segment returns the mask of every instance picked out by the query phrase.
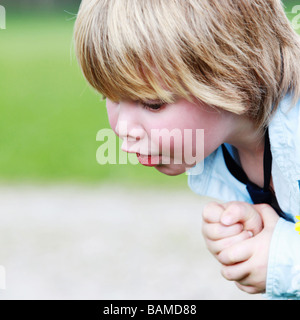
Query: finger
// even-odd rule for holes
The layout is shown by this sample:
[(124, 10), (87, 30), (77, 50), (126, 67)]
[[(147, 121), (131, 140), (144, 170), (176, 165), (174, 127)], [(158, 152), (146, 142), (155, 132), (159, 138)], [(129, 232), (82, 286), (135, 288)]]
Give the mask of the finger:
[(257, 235), (261, 231), (263, 226), (261, 217), (259, 213), (253, 205), (243, 202), (233, 202), (227, 204), (226, 208), (221, 216), (221, 220), (222, 224), (227, 225), (231, 225), (239, 222), (244, 225), (244, 229), (253, 232), (254, 235)]
[(242, 231), (242, 232), (235, 236), (230, 237), (215, 241), (210, 240), (208, 239), (206, 240), (207, 246), (209, 250), (212, 254), (217, 255), (222, 251), (227, 248), (232, 246), (235, 245), (235, 244), (248, 239), (252, 237), (252, 234), (248, 234), (250, 233), (247, 231)]
[(205, 238), (209, 239), (214, 241), (237, 235), (243, 231), (243, 226), (240, 224), (236, 224), (232, 226), (226, 227), (219, 223), (203, 223), (202, 227), (202, 231)]
[(221, 251), (217, 258), (222, 265), (231, 265), (245, 261), (249, 259), (250, 259), (253, 254), (253, 248), (251, 239), (249, 239), (242, 242), (240, 242), (232, 246)]
[(279, 217), (275, 210), (269, 205), (267, 204), (257, 204), (259, 205), (255, 205), (255, 208), (259, 213), (261, 217), (265, 229), (266, 227), (269, 228), (274, 229), (274, 228), (277, 223), (279, 219)]
[(224, 210), (224, 207), (216, 202), (211, 202), (207, 204), (206, 204), (203, 210), (203, 215), (202, 213), (203, 219), (204, 221), (208, 223), (216, 223), (220, 222), (220, 217)]
[(236, 285), (240, 290), (245, 292), (249, 294), (255, 294), (262, 293), (265, 291), (262, 291), (257, 288), (252, 286), (248, 286), (242, 285), (237, 282), (235, 283)]
[[(253, 270), (251, 270), (249, 274), (249, 275), (244, 278), (242, 278), (239, 280), (237, 280), (237, 283), (242, 286), (247, 287), (252, 287), (257, 289), (257, 293), (261, 293), (265, 291), (266, 285), (266, 277), (263, 279), (258, 279), (257, 276), (252, 273)], [(246, 263), (241, 263), (244, 264), (248, 264)]]
[(228, 266), (223, 266), (221, 270), (221, 273), (224, 278), (230, 281), (241, 281), (249, 276), (249, 275), (251, 271), (249, 271), (249, 266), (246, 264), (248, 263), (239, 263), (234, 265)]

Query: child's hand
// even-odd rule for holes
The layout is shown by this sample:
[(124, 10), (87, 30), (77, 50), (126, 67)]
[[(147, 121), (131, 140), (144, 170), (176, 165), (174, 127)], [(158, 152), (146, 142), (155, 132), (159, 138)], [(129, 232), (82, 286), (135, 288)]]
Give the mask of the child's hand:
[(273, 208), (265, 203), (260, 205), (256, 205), (256, 209), (262, 218), (264, 229), (257, 235), (252, 238), (235, 244), (225, 249), (218, 254), (218, 259), (223, 265), (221, 272), (226, 279), (231, 281), (235, 281), (239, 289), (248, 293), (255, 294), (265, 292), (270, 244), (274, 229), (278, 221), (279, 217)]
[(253, 205), (243, 202), (232, 202), (225, 204), (210, 203), (204, 208), (203, 215), (203, 234), (209, 249), (223, 265), (221, 273), (227, 280), (236, 281), (237, 286), (242, 290), (249, 293), (260, 293), (265, 291), (269, 247), (274, 228), (279, 218), (275, 211), (268, 205), (264, 204), (258, 205)]
[(212, 202), (205, 206), (203, 213), (203, 221), (202, 230), (208, 249), (217, 259), (220, 252), (229, 247), (244, 240), (251, 238), (253, 235), (257, 235), (262, 229), (262, 222), (260, 214), (256, 211), (255, 206), (244, 202), (231, 202), (223, 204)]

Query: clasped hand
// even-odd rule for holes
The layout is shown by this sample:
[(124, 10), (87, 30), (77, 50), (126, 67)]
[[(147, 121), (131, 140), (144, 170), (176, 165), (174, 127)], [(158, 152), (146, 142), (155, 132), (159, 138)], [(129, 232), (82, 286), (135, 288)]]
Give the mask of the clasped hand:
[(273, 232), (279, 217), (273, 208), (266, 204), (253, 205), (245, 202), (232, 202), (221, 204), (215, 202), (211, 202), (204, 207), (203, 214), (203, 221), (202, 230), (208, 249), (222, 265), (221, 272), (226, 279), (235, 282), (239, 289), (251, 294), (264, 293), (266, 289), (266, 284), (269, 250)]

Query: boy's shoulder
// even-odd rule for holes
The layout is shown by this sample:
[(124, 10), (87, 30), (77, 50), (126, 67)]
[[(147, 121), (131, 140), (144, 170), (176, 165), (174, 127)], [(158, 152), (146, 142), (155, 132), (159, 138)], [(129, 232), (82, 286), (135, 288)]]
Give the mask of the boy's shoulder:
[[(278, 107), (269, 125), (269, 131), (272, 154), (276, 158), (277, 156), (290, 159), (290, 161), (293, 161), (300, 175), (300, 108), (300, 98), (294, 106), (293, 104), (293, 97), (290, 95), (288, 95), (283, 98)], [(276, 159), (280, 162), (282, 161)]]
[(300, 98), (294, 107), (292, 101), (293, 97), (291, 95), (287, 95), (281, 102), (269, 126), (269, 132), (271, 148), (273, 160), (272, 172), (274, 183), (277, 178), (277, 192), (276, 192), (278, 200), (281, 201), (282, 209), (296, 214), (300, 212), (300, 130)]

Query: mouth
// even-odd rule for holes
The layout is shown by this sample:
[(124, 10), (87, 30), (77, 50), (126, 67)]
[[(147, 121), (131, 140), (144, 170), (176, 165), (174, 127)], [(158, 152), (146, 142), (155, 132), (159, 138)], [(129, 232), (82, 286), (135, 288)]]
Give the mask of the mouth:
[(142, 155), (138, 153), (137, 152), (137, 156), (138, 160), (140, 163), (141, 164), (148, 167), (153, 167), (158, 165), (162, 163), (162, 156), (160, 155), (155, 155), (157, 156), (151, 155)]

